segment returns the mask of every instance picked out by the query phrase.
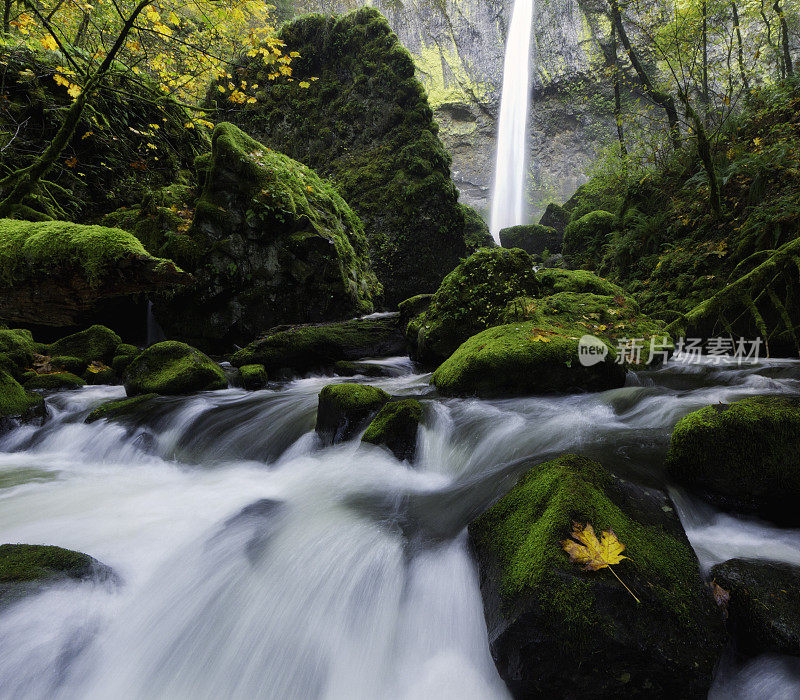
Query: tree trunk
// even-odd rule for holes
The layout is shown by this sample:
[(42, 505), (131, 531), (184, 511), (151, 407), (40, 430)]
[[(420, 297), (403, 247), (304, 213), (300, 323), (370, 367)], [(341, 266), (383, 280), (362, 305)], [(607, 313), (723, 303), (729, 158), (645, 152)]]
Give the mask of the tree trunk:
[(142, 0), (124, 24), (113, 46), (93, 76), (89, 78), (83, 89), (71, 106), (60, 128), (41, 156), (29, 166), (15, 171), (0, 181), (0, 187), (10, 186), (10, 190), (0, 203), (0, 218), (7, 218), (19, 207), (23, 204), (23, 200), (33, 192), (41, 178), (46, 175), (70, 140), (78, 124), (88, 98), (98, 86), (110, 68), (117, 55), (124, 45), (137, 17), (154, 0)]
[(744, 64), (743, 43), (737, 6), (735, 0), (731, 0), (732, 16), (737, 39), (738, 49), (737, 57), (743, 85), (745, 90), (749, 92), (750, 88)]
[(3, 21), (3, 33), (7, 35), (10, 31), (10, 21), (11, 11), (13, 0), (4, 0)]
[(783, 59), (787, 76), (793, 75), (793, 67), (789, 48), (788, 27), (783, 11), (780, 5), (780, 0), (775, 0), (773, 7), (779, 19), (781, 30), (781, 39), (783, 55)]
[(621, 98), (620, 75), (620, 69), (617, 51), (617, 46), (616, 27), (612, 23), (611, 35), (613, 58), (613, 74), (614, 96), (615, 100), (614, 113), (621, 154), (624, 159), (627, 155), (627, 149), (625, 144), (622, 118), (621, 113)]
[(703, 21), (702, 22), (702, 99), (704, 111), (705, 124), (709, 123), (710, 116), (709, 112), (710, 108), (709, 83), (708, 78), (708, 30), (707, 4), (704, 0), (701, 5)]
[(651, 100), (663, 108), (666, 114), (668, 122), (671, 142), (675, 150), (679, 150), (681, 145), (680, 140), (680, 129), (677, 110), (674, 99), (671, 95), (657, 90), (632, 46), (623, 25), (617, 0), (611, 0), (612, 20), (632, 65)]
[(73, 44), (76, 48), (81, 48), (86, 36), (88, 29), (90, 16), (89, 12), (84, 12), (82, 20), (75, 37)]
[(711, 145), (703, 121), (692, 106), (685, 92), (679, 89), (679, 96), (689, 118), (692, 122), (695, 131), (697, 151), (707, 175), (710, 189), (709, 196), (711, 208), (717, 216), (721, 213), (721, 202), (718, 182), (711, 152)]

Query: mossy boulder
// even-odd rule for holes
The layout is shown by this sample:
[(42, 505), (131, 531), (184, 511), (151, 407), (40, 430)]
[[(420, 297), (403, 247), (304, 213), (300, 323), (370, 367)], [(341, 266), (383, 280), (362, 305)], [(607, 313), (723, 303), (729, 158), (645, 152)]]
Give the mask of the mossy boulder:
[(101, 363), (92, 363), (83, 374), (84, 381), (89, 385), (115, 385), (120, 383), (120, 377), (114, 369), (110, 366), (105, 365)]
[(787, 564), (757, 560), (733, 559), (713, 567), (710, 574), (713, 580), (730, 594), (727, 606), (730, 626), (737, 644), (737, 650), (747, 655), (770, 653), (800, 656), (800, 567)]
[(506, 308), (512, 301), (520, 297), (541, 298), (560, 292), (588, 293), (624, 298), (622, 289), (590, 272), (547, 269), (536, 272), (535, 260), (521, 249), (494, 248), (478, 250), (459, 264), (443, 281), (425, 310), (415, 316), (406, 324), (405, 332), (414, 358), (426, 366), (435, 366), (447, 358), (469, 337), (488, 328), (505, 322)]
[(194, 342), (206, 349), (221, 350), (247, 342), (261, 332), (279, 324), (343, 319), (370, 312), (381, 287), (371, 270), (362, 224), (331, 183), (322, 179), (310, 168), (257, 142), (232, 124), (222, 122), (213, 129), (211, 158), (188, 235), (202, 254), (200, 262), (191, 269), (197, 284), (182, 293), (155, 302), (154, 315), (168, 334)]
[(221, 367), (202, 352), (184, 343), (176, 341), (164, 341), (151, 346), (136, 357), (127, 368), (124, 378), (126, 393), (130, 396), (153, 393), (163, 395), (186, 394), (198, 391), (223, 389), (227, 387), (227, 381)]
[(77, 581), (105, 581), (116, 578), (112, 569), (86, 554), (54, 546), (21, 544), (1, 544), (0, 549), (0, 607), (10, 604), (47, 586), (70, 580)]
[(232, 356), (231, 363), (238, 367), (249, 364), (262, 364), (269, 373), (286, 370), (303, 372), (330, 367), (340, 360), (355, 360), (370, 356), (375, 357), (405, 354), (405, 343), (399, 328), (397, 314), (374, 318), (358, 319), (337, 323), (301, 325), (275, 328), (266, 335), (254, 341)]
[[(726, 637), (721, 616), (701, 576), (697, 560), (667, 495), (615, 478), (596, 463), (574, 454), (531, 468), (507, 495), (469, 526), (469, 535), (477, 557), (491, 651), (499, 672), (514, 697), (562, 697), (589, 698), (658, 697), (705, 698)], [(613, 569), (642, 603), (638, 603), (608, 568), (590, 572), (571, 562), (560, 544), (570, 536), (574, 522), (592, 525), (597, 534), (612, 530), (624, 545), (626, 558)]]
[(547, 206), (539, 222), (539, 225), (556, 230), (562, 238), (566, 228), (570, 221), (571, 217), (571, 213), (556, 203), (551, 202)]
[(450, 178), (450, 158), (437, 134), (438, 129), (424, 89), (415, 76), (414, 60), (401, 45), (387, 22), (374, 8), (363, 8), (342, 16), (307, 15), (285, 25), (279, 33), (287, 51), (300, 53), (292, 61), (292, 79), (268, 79), (274, 68), (266, 65), (260, 56), (242, 58), (242, 65), (236, 68), (236, 79), (261, 86), (256, 104), (237, 104), (229, 100), (228, 78), (212, 85), (208, 96), (221, 117), (238, 125), (266, 145), (284, 153), (330, 178), (364, 223), (374, 270), (384, 287), (384, 300), (389, 307), (417, 293), (434, 292), (445, 273), (454, 268), (466, 252), (464, 214), (458, 203), (458, 194)]
[(115, 354), (122, 341), (120, 337), (113, 330), (101, 325), (94, 325), (86, 329), (60, 339), (49, 345), (48, 350), (51, 357), (62, 356), (76, 357), (88, 363), (95, 360), (104, 361), (110, 361)]
[(496, 247), (496, 243), (485, 220), (475, 210), (468, 206), (463, 204), (458, 204), (464, 216), (465, 225), (464, 230), (464, 240), (466, 245), (467, 253), (471, 253), (480, 248), (485, 247)]
[(610, 236), (614, 228), (615, 219), (614, 215), (606, 211), (594, 211), (584, 215), (578, 219), (571, 221), (565, 230), (563, 240), (563, 252), (566, 262), (574, 268), (596, 269), (600, 266), (604, 253), (604, 246), (609, 242)]
[(563, 234), (559, 234), (555, 229), (536, 224), (529, 225), (519, 225), (502, 229), (499, 234), (501, 245), (505, 248), (519, 248), (530, 254), (540, 255), (546, 250), (553, 254), (561, 252)]
[(65, 390), (74, 390), (83, 387), (86, 383), (82, 378), (69, 372), (51, 372), (53, 373), (38, 374), (25, 380), (23, 387), (27, 390), (50, 390), (54, 391)]
[(91, 411), (85, 419), (85, 423), (92, 423), (102, 419), (109, 420), (115, 420), (136, 415), (145, 411), (159, 395), (155, 393), (143, 394), (119, 400), (107, 401)]
[(766, 396), (745, 398), (728, 404), (721, 403), (705, 407), (682, 418), (675, 427), (666, 461), (666, 470), (670, 478), (720, 508), (757, 515), (787, 525), (800, 526), (800, 461), (800, 399)]
[(378, 388), (367, 385), (348, 383), (326, 385), (319, 394), (316, 431), (323, 443), (327, 445), (349, 440), (359, 433), (391, 398), (389, 394)]
[(35, 419), (42, 419), (45, 415), (45, 409), (44, 402), (41, 396), (30, 393), (22, 386), (6, 371), (0, 368), (0, 432), (7, 430), (18, 422), (23, 422)]
[(403, 399), (390, 402), (383, 406), (367, 428), (362, 438), (362, 442), (378, 445), (384, 445), (400, 460), (413, 460), (416, 452), (417, 434), (418, 428), (423, 416), (423, 411), (421, 403), (414, 399)]
[[(78, 324), (84, 315), (98, 307), (104, 300), (146, 292), (177, 288), (190, 282), (192, 277), (181, 270), (172, 261), (151, 256), (134, 236), (120, 229), (84, 225), (61, 221), (32, 222), (0, 219), (0, 317), (16, 322), (55, 326), (70, 326)], [(73, 355), (77, 353), (60, 351), (56, 354)]]
[(331, 367), (334, 374), (349, 377), (356, 376), (379, 377), (390, 376), (387, 372), (385, 368), (378, 364), (367, 362), (357, 362), (341, 360), (334, 363)]
[(31, 331), (24, 329), (8, 329), (2, 328), (0, 332), (0, 368), (10, 373), (15, 379), (19, 380), (23, 372), (31, 366), (34, 356), (39, 349), (32, 336)]
[(239, 367), (240, 379), (242, 387), (247, 390), (257, 390), (265, 388), (268, 376), (263, 365), (259, 364), (249, 364)]
[(50, 363), (54, 368), (74, 374), (81, 375), (85, 372), (89, 362), (83, 358), (60, 355), (58, 355), (50, 358)]

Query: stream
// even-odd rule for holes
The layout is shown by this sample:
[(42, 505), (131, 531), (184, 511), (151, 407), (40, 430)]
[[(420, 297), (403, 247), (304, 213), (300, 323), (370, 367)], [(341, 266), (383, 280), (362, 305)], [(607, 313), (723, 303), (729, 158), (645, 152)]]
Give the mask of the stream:
[[(450, 698), (483, 700), (508, 697), (490, 656), (476, 569), (467, 544), (465, 525), (513, 483), (526, 459), (529, 464), (575, 450), (599, 460), (616, 474), (666, 489), (661, 465), (672, 427), (682, 415), (703, 406), (758, 394), (800, 394), (800, 361), (769, 360), (747, 367), (678, 364), (630, 375), (626, 387), (595, 394), (496, 400), (440, 399), (405, 357), (378, 361), (393, 377), (364, 380), (397, 396), (417, 396), (426, 408), (414, 464), (401, 463), (385, 450), (355, 441), (322, 449), (314, 432), (318, 391), (337, 378), (312, 376), (251, 393), (236, 389), (163, 399), (133, 423), (83, 422), (89, 411), (104, 401), (124, 397), (123, 387), (89, 387), (48, 397), (50, 420), (41, 427), (22, 426), (0, 438), (0, 542), (53, 544), (87, 553), (115, 569), (119, 582), (61, 585), (0, 610), (0, 698), (300, 698)], [(678, 511), (703, 568), (736, 556), (800, 563), (800, 532), (723, 514), (671, 488)], [(787, 657), (762, 656), (742, 666), (723, 660), (710, 698), (776, 699), (800, 697), (800, 664)]]

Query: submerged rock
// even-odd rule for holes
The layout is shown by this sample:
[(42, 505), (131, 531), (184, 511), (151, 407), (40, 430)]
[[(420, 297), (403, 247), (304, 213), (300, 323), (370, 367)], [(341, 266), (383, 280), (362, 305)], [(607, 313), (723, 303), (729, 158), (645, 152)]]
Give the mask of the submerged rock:
[(529, 225), (520, 225), (502, 229), (499, 234), (501, 245), (505, 248), (519, 248), (530, 254), (541, 254), (546, 250), (553, 254), (561, 252), (563, 235), (558, 233), (555, 229), (536, 224)]
[(800, 656), (800, 567), (787, 564), (755, 560), (733, 559), (712, 567), (711, 578), (731, 595), (728, 604), (729, 624), (736, 640), (738, 650), (749, 655), (772, 653)]
[(366, 357), (378, 357), (405, 354), (405, 342), (398, 326), (398, 314), (392, 314), (374, 318), (356, 319), (339, 323), (297, 325), (274, 328), (264, 336), (254, 341), (232, 356), (231, 363), (238, 367), (249, 364), (262, 364), (269, 373), (284, 370), (299, 372), (331, 367), (339, 360), (356, 360)]
[(566, 227), (563, 239), (563, 252), (565, 259), (570, 266), (576, 268), (597, 269), (603, 256), (603, 247), (608, 241), (610, 235), (613, 230), (615, 218), (613, 214), (605, 211), (594, 211), (584, 215), (576, 220), (571, 221)]
[(412, 461), (416, 453), (417, 433), (423, 414), (422, 404), (414, 399), (404, 399), (390, 402), (384, 405), (369, 425), (362, 438), (362, 442), (378, 445), (385, 445), (400, 460), (407, 460)]
[(0, 369), (0, 433), (4, 432), (18, 423), (44, 418), (46, 411), (42, 397), (28, 392), (5, 370)]
[(123, 399), (105, 402), (91, 411), (85, 419), (85, 423), (92, 423), (100, 419), (112, 420), (137, 414), (145, 410), (150, 403), (160, 395), (153, 393), (149, 393)]
[[(705, 698), (726, 636), (721, 616), (701, 576), (698, 563), (667, 495), (614, 478), (596, 463), (574, 454), (531, 468), (505, 497), (469, 526), (469, 535), (477, 557), (491, 652), (500, 674), (516, 698), (545, 697), (580, 698), (659, 697)], [(561, 547), (576, 522), (592, 524), (596, 532), (611, 530), (626, 547), (624, 554), (630, 557), (613, 567), (615, 572), (642, 603), (638, 603), (607, 568), (590, 572), (571, 562)]]
[(390, 395), (381, 389), (367, 385), (348, 383), (326, 385), (319, 394), (316, 430), (324, 444), (333, 444), (350, 439), (360, 432), (390, 399)]
[(124, 379), (124, 384), (128, 396), (153, 393), (162, 395), (185, 394), (199, 391), (225, 389), (228, 384), (221, 367), (202, 352), (184, 343), (173, 341), (165, 341), (151, 346), (136, 357), (127, 368)]
[(1, 544), (0, 549), (0, 607), (10, 604), (24, 597), (38, 592), (47, 586), (69, 580), (80, 581), (92, 580), (97, 581), (106, 581), (117, 578), (112, 569), (86, 554), (54, 546), (21, 544)]
[(197, 283), (183, 293), (156, 301), (154, 310), (157, 320), (171, 336), (182, 338), (205, 348), (225, 350), (235, 343), (242, 344), (277, 324), (336, 320), (370, 312), (381, 288), (370, 267), (363, 225), (331, 183), (319, 177), (313, 170), (251, 138), (232, 124), (220, 123), (214, 128), (211, 158), (199, 161), (204, 185), (188, 235), (202, 256), (192, 271)]
[(209, 97), (224, 118), (242, 127), (260, 141), (313, 168), (333, 182), (364, 223), (373, 268), (384, 287), (385, 302), (390, 306), (417, 293), (433, 292), (447, 272), (453, 269), (466, 251), (464, 213), (459, 206), (457, 191), (450, 178), (450, 157), (439, 139), (424, 88), (416, 78), (414, 61), (376, 9), (363, 8), (342, 16), (308, 15), (286, 24), (279, 33), (287, 51), (299, 53), (292, 61), (292, 82), (267, 79), (274, 68), (265, 65), (261, 56), (244, 57), (244, 64), (235, 69), (237, 79), (260, 85), (257, 104), (238, 105), (230, 100), (227, 77), (211, 87)]
[(0, 317), (12, 321), (41, 325), (62, 326), (76, 325), (84, 313), (96, 308), (102, 300), (149, 291), (175, 289), (190, 282), (192, 277), (181, 270), (172, 261), (152, 257), (134, 236), (119, 229), (96, 226), (88, 226), (62, 221), (33, 222), (2, 219), (0, 223), (0, 248), (3, 252), (0, 268)]
[(675, 427), (666, 461), (667, 474), (679, 484), (693, 491), (706, 500), (723, 509), (755, 514), (786, 525), (800, 525), (800, 462), (800, 399), (766, 396), (745, 398), (729, 404), (715, 404), (691, 413), (681, 419)]

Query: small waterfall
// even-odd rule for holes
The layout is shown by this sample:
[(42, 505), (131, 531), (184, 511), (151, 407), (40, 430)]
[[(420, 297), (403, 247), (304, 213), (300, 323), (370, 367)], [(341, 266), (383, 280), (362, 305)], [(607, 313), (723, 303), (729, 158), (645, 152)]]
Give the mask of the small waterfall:
[(149, 346), (155, 343), (160, 342), (166, 339), (166, 335), (157, 321), (153, 312), (153, 305), (152, 301), (148, 300), (147, 305), (146, 332), (146, 345)]
[(533, 0), (515, 0), (506, 46), (497, 146), (493, 199), (491, 215), (491, 233), (498, 242), (500, 229), (523, 223), (524, 209), (524, 197), (528, 107), (530, 96), (530, 49), (532, 38), (532, 25), (535, 6)]

